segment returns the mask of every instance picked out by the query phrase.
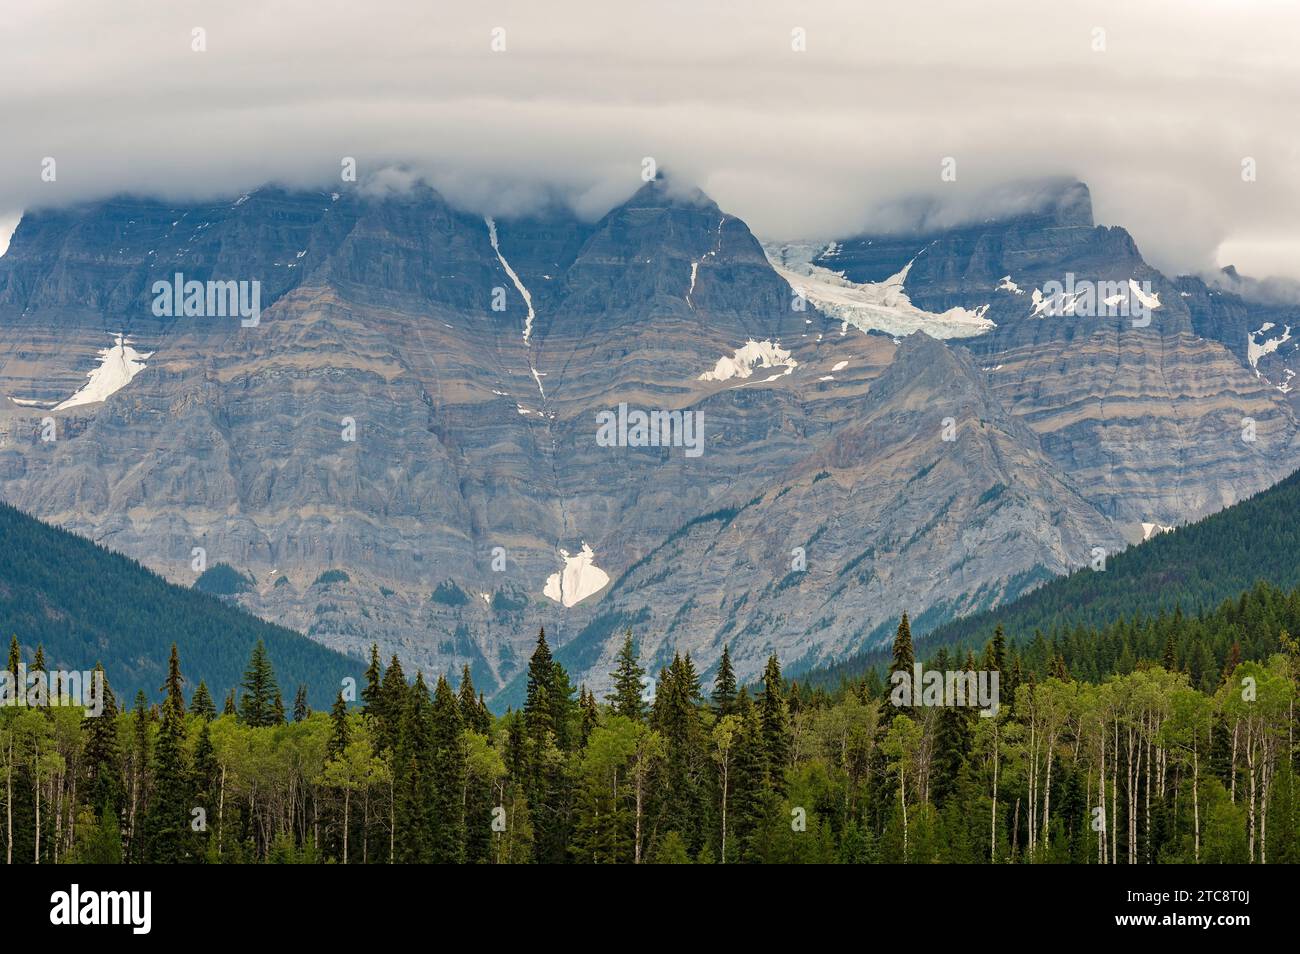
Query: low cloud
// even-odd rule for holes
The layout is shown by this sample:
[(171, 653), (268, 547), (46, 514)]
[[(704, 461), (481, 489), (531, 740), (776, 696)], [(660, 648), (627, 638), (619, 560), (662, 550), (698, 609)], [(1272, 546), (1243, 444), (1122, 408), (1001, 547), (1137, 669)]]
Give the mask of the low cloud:
[[(1074, 176), (1090, 183), (1099, 222), (1128, 227), (1151, 262), (1169, 272), (1215, 271), (1231, 249), (1242, 272), (1300, 278), (1300, 261), (1275, 251), (1300, 218), (1300, 141), (1293, 121), (1300, 77), (1291, 46), (1300, 29), (1300, 7), (1276, 2), (1110, 2), (1045, 5), (1039, 0), (792, 4), (785, 0), (703, 4), (678, 0), (628, 7), (592, 2), (437, 4), (380, 0), (365, 4), (231, 0), (219, 5), (126, 0), (94, 5), (49, 0), (7, 12), (5, 56), (0, 58), (0, 110), (5, 126), (0, 158), (0, 214), (128, 192), (186, 199), (234, 194), (267, 182), (328, 188), (349, 156), (369, 182), (384, 168), (427, 180), (465, 208), (493, 215), (520, 214), (562, 200), (587, 216), (597, 215), (638, 187), (646, 155), (771, 238), (816, 238), (994, 213), (997, 202), (1028, 201), (1005, 184)], [(956, 160), (957, 181), (940, 182), (941, 162)], [(41, 181), (43, 158), (56, 159), (57, 181)], [(793, 30), (805, 30), (806, 52), (792, 50)], [(1257, 168), (1256, 181), (1242, 181), (1247, 159)], [(200, 28), (207, 50), (192, 49)]]

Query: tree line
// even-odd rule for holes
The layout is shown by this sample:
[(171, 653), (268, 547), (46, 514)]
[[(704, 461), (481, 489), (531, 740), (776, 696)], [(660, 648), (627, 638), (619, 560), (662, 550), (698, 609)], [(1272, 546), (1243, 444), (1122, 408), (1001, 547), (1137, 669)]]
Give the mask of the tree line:
[[(131, 707), (120, 707), (109, 687), (101, 717), (67, 705), (0, 708), (4, 859), (10, 863), (1022, 863), (1295, 862), (1300, 855), (1300, 793), (1296, 793), (1296, 706), (1300, 648), (1284, 625), (1300, 607), (1298, 596), (1258, 587), (1213, 613), (1121, 621), (1105, 633), (1012, 645), (998, 626), (979, 650), (942, 648), (924, 661), (925, 669), (997, 672), (1000, 698), (996, 715), (981, 715), (974, 706), (897, 704), (892, 684), (919, 661), (904, 613), (887, 664), (833, 689), (786, 680), (774, 655), (756, 686), (740, 685), (725, 645), (707, 689), (690, 654), (680, 654), (651, 681), (627, 632), (604, 696), (573, 682), (540, 632), (528, 666), (526, 703), (519, 709), (493, 715), (465, 669), (459, 681), (409, 679), (396, 656), (383, 666), (374, 646), (355, 700), (347, 679), (329, 712), (311, 711), (305, 686), (286, 707), (264, 645), (256, 644), (240, 685), (218, 704), (203, 681), (189, 691), (174, 645), (158, 702), (139, 691)], [(16, 677), (21, 659), (14, 639), (7, 666)], [(1109, 672), (1093, 674), (1097, 659), (1114, 657)], [(39, 647), (28, 669), (45, 667)], [(1222, 665), (1211, 648), (1227, 642)]]

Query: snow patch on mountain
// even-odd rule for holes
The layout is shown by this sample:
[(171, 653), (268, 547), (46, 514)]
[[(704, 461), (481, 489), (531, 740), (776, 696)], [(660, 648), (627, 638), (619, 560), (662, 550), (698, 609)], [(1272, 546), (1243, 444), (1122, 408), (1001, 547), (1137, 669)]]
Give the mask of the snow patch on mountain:
[(1259, 338), (1272, 330), (1276, 326), (1271, 322), (1266, 322), (1258, 330), (1248, 333), (1248, 359), (1250, 366), (1255, 372), (1258, 377), (1263, 377), (1257, 366), (1260, 359), (1266, 355), (1275, 352), (1285, 343), (1291, 339), (1291, 326), (1285, 326), (1283, 333), (1279, 336), (1268, 338), (1260, 342)]
[[(506, 259), (500, 249), (495, 222), (492, 217), (485, 217), (484, 221), (488, 228), (491, 246), (501, 265), (521, 296), (527, 308), (527, 314), (523, 331), (523, 340), (526, 348), (528, 348), (535, 315), (531, 294)], [(540, 396), (545, 400), (545, 394), (540, 375), (536, 369), (529, 350), (528, 355), (529, 369), (539, 389)]]
[(698, 379), (702, 381), (725, 381), (734, 377), (748, 380), (756, 366), (762, 368), (785, 368), (783, 372), (765, 379), (769, 381), (791, 373), (799, 364), (792, 358), (790, 352), (780, 347), (779, 343), (768, 340), (760, 342), (751, 339), (730, 357), (724, 356), (719, 358), (713, 370), (702, 373)]
[(135, 350), (124, 335), (116, 334), (113, 347), (100, 350), (100, 365), (87, 374), (88, 382), (72, 396), (53, 409), (58, 410), (101, 402), (124, 387), (137, 375), (146, 368), (145, 361), (152, 357), (153, 353), (142, 353)]
[(1154, 293), (1150, 296), (1146, 295), (1141, 287), (1135, 279), (1129, 279), (1129, 285), (1130, 293), (1134, 297), (1144, 306), (1149, 309), (1153, 310), (1161, 307), (1159, 293)]
[(795, 243), (765, 245), (764, 250), (772, 267), (788, 282), (795, 291), (823, 312), (842, 321), (842, 334), (850, 325), (864, 332), (874, 330), (897, 336), (905, 336), (919, 330), (939, 339), (969, 337), (985, 333), (995, 327), (995, 323), (984, 316), (989, 307), (986, 303), (972, 310), (958, 306), (941, 313), (928, 312), (912, 304), (904, 289), (904, 284), (913, 262), (909, 262), (901, 271), (881, 282), (857, 283), (846, 278), (844, 274), (813, 264), (814, 258), (839, 251), (834, 244), (827, 245)]
[(1171, 531), (1175, 528), (1170, 525), (1163, 525), (1153, 522), (1142, 522), (1141, 525), (1143, 532), (1143, 541), (1148, 540), (1152, 537), (1160, 533)]
[(549, 575), (543, 591), (544, 596), (566, 607), (571, 607), (600, 590), (609, 582), (609, 575), (594, 564), (594, 550), (584, 541), (580, 552), (574, 555), (562, 549), (558, 552), (565, 562), (564, 570)]
[[(1050, 296), (1044, 294), (1041, 289), (1035, 288), (1031, 295), (1032, 308), (1030, 316), (1063, 317), (1076, 315), (1082, 302), (1085, 309), (1085, 316), (1092, 316), (1098, 313), (1111, 314), (1121, 305), (1128, 301), (1131, 313), (1138, 313), (1134, 301), (1152, 312), (1161, 307), (1159, 293), (1146, 294), (1135, 279), (1128, 279), (1128, 288), (1101, 300), (1110, 312), (1100, 312), (1094, 297), (1100, 294), (1097, 283), (1089, 281), (1075, 283), (1081, 290), (1063, 290)], [(1116, 287), (1116, 283), (1111, 283), (1110, 288)]]

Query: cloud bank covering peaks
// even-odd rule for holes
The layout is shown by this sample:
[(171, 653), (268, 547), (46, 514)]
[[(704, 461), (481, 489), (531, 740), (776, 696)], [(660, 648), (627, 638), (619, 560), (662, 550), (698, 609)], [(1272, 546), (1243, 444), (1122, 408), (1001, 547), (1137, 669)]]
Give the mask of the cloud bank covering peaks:
[[(1232, 262), (1245, 274), (1300, 279), (1300, 135), (1293, 120), (1300, 95), (1300, 68), (1290, 46), (1300, 31), (1300, 5), (1259, 0), (1044, 3), (1034, 0), (964, 0), (665, 2), (632, 6), (573, 0), (538, 3), (229, 1), (219, 5), (123, 0), (104, 5), (48, 0), (9, 8), (0, 71), (0, 223), (20, 210), (129, 192), (182, 200), (236, 194), (264, 183), (319, 187), (338, 181), (342, 157), (355, 157), (361, 178), (391, 188), (422, 178), (467, 209), (494, 217), (533, 211), (558, 197), (587, 217), (597, 216), (637, 188), (646, 155), (772, 239), (833, 237), (861, 231), (983, 216), (1031, 198), (1006, 184), (1073, 176), (1090, 184), (1098, 222), (1128, 227), (1150, 261), (1168, 272), (1204, 272)], [(56, 159), (56, 181), (40, 178), (44, 158)], [(939, 179), (944, 159), (955, 160), (956, 181)]]

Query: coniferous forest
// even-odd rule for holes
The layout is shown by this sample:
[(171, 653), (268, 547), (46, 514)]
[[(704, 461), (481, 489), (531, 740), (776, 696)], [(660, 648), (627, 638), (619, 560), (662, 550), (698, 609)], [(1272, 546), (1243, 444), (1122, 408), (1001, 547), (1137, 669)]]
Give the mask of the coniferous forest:
[[(942, 647), (923, 660), (903, 614), (887, 666), (813, 690), (784, 678), (774, 656), (757, 686), (738, 685), (726, 646), (717, 661), (680, 656), (651, 678), (642, 670), (633, 633), (627, 633), (607, 692), (574, 685), (540, 633), (529, 664), (526, 703), (520, 710), (491, 713), (468, 676), (427, 678), (373, 652), (354, 703), (340, 690), (330, 711), (311, 711), (307, 686), (281, 688), (264, 645), (256, 644), (239, 687), (190, 685), (175, 647), (158, 698), (109, 699), (99, 718), (67, 705), (0, 708), (4, 853), (8, 863), (1054, 863), (1091, 864), (1295, 862), (1300, 856), (1300, 794), (1296, 790), (1300, 594), (1262, 585), (1195, 617), (1166, 613), (1009, 643), (999, 625), (980, 646)], [(991, 717), (970, 706), (896, 704), (891, 675), (926, 669), (997, 672), (1000, 704)], [(43, 651), (24, 661), (15, 639), (7, 662), (11, 674), (44, 669)], [(699, 676), (702, 661), (714, 674), (707, 684)]]

